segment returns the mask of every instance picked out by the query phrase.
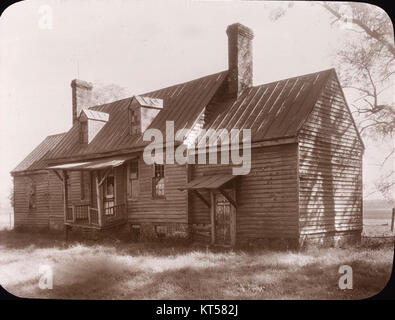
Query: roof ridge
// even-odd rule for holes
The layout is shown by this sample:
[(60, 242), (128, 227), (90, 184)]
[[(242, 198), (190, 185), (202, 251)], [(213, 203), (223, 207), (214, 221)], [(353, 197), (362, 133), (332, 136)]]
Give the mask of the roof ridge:
[(45, 138), (44, 139), (51, 137), (54, 137), (66, 134), (67, 132), (66, 130), (65, 132), (54, 134), (49, 135)]
[(217, 75), (218, 75), (229, 72), (227, 71), (229, 70), (225, 70), (218, 72), (206, 75), (207, 76), (202, 76), (198, 78), (193, 79), (188, 81), (181, 82), (165, 87), (150, 91), (145, 93), (139, 94), (137, 95), (143, 96), (157, 91), (169, 89), (173, 87), (178, 86), (185, 84), (191, 83), (192, 82), (201, 80), (205, 78), (211, 77)]
[(292, 80), (299, 78), (304, 77), (312, 76), (320, 73), (324, 73), (332, 71), (335, 71), (335, 68), (331, 68), (327, 69), (310, 73), (306, 74), (304, 74), (287, 78), (284, 78), (269, 82), (253, 86), (255, 88), (256, 88), (272, 84), (283, 81)]
[(187, 81), (181, 82), (168, 86), (142, 93), (134, 94), (131, 96), (117, 100), (112, 101), (107, 103), (95, 105), (88, 108), (88, 109), (95, 110), (90, 108), (95, 108), (105, 106), (113, 103), (118, 102), (124, 101), (132, 99), (136, 96), (150, 97), (149, 96), (149, 94), (163, 90), (167, 90), (173, 87), (174, 87), (190, 83), (192, 82), (201, 80), (205, 78), (210, 77), (217, 75), (223, 74), (228, 72), (228, 70), (224, 70), (219, 72), (214, 73)]

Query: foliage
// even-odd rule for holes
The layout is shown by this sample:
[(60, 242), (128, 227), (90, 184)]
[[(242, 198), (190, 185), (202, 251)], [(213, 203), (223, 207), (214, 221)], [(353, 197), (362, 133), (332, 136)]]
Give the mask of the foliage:
[(108, 84), (96, 83), (93, 85), (92, 100), (92, 105), (99, 105), (108, 103), (125, 98), (128, 96), (126, 90), (122, 87), (116, 84)]

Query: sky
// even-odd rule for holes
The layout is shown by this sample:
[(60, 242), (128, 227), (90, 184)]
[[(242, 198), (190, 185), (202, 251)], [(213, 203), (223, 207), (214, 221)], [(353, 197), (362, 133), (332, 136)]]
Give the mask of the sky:
[[(270, 18), (276, 8), (286, 5), (275, 2), (247, 1), (150, 1), (58, 0), (30, 0), (17, 3), (6, 9), (0, 17), (0, 204), (8, 196), (12, 181), (9, 172), (36, 146), (48, 135), (67, 131), (72, 125), (70, 80), (77, 78), (95, 83), (116, 84), (124, 88), (131, 95), (151, 91), (227, 69), (227, 37), (225, 31), (229, 24), (239, 22), (251, 28), (255, 36), (253, 41), (254, 85), (327, 69), (334, 66), (333, 54), (350, 36), (350, 31), (331, 25), (331, 16), (322, 8), (299, 1), (284, 17), (275, 21)], [(367, 148), (364, 157), (364, 194), (379, 199), (379, 194), (370, 195), (374, 180), (380, 174), (379, 165), (383, 159), (383, 150), (388, 150), (392, 141), (365, 142)], [(352, 100), (352, 94), (346, 91), (346, 99)]]

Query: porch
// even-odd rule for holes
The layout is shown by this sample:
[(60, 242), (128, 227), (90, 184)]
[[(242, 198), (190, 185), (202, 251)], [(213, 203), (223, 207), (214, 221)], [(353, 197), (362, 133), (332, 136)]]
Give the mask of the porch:
[(109, 207), (104, 211), (100, 212), (98, 208), (91, 207), (91, 205), (87, 204), (80, 205), (76, 205), (68, 206), (66, 215), (65, 216), (65, 225), (72, 226), (90, 227), (99, 229), (114, 226), (125, 223), (127, 219), (126, 206), (125, 204), (120, 204)]
[[(125, 189), (124, 188), (125, 178), (122, 165), (132, 157), (123, 157), (111, 158), (74, 163), (63, 164), (55, 166), (49, 167), (58, 177), (62, 181), (63, 191), (64, 223), (67, 227), (79, 227), (97, 229), (102, 229), (120, 225), (126, 223), (127, 219), (127, 205)], [(72, 184), (70, 177), (72, 173), (78, 172), (81, 176), (80, 185), (81, 195), (81, 201), (71, 201), (70, 196)], [(81, 178), (85, 176), (84, 183), (89, 185), (86, 189)], [(83, 198), (82, 193), (85, 193)]]

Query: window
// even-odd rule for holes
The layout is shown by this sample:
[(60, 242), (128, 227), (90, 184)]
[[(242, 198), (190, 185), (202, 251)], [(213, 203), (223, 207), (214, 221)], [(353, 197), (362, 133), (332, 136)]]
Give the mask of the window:
[(114, 213), (115, 199), (115, 181), (114, 174), (110, 174), (106, 177), (104, 187), (104, 214), (107, 215), (113, 215)]
[(80, 142), (83, 144), (87, 144), (88, 142), (88, 122), (86, 121), (82, 122), (81, 121)]
[(70, 204), (71, 200), (71, 176), (69, 172), (66, 172), (66, 176), (67, 192), (68, 190), (67, 195), (67, 200)]
[(154, 174), (152, 186), (153, 186), (153, 197), (156, 198), (164, 198), (165, 194), (165, 182), (164, 169), (164, 165), (162, 164), (154, 164)]
[(139, 182), (138, 177), (139, 179), (139, 173), (138, 160), (136, 159), (134, 160), (133, 160), (128, 163), (127, 174), (127, 188), (128, 198), (132, 200), (133, 200), (137, 199), (139, 192)]
[(88, 171), (81, 171), (80, 174), (81, 174), (80, 177), (81, 195), (81, 200), (88, 200), (90, 199), (91, 187), (91, 179), (90, 172)]
[(139, 110), (135, 108), (130, 108), (129, 111), (129, 117), (130, 129), (130, 133), (131, 135), (138, 134), (140, 131), (140, 123), (139, 114)]
[(29, 206), (29, 210), (34, 210), (36, 207), (36, 186), (34, 182), (33, 182), (29, 185), (28, 192)]

